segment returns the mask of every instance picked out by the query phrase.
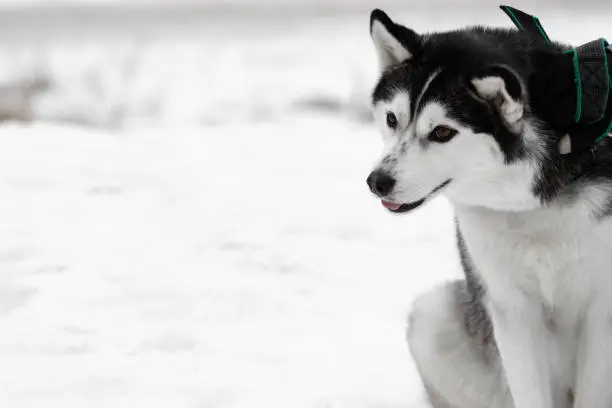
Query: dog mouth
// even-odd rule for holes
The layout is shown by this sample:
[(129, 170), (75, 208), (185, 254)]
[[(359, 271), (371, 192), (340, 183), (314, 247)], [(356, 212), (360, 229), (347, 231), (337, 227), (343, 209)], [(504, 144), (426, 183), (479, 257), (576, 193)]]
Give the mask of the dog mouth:
[(413, 202), (407, 203), (397, 203), (385, 200), (381, 200), (381, 204), (388, 210), (394, 213), (405, 213), (413, 210), (419, 207), (423, 204), (430, 198), (448, 185), (453, 180), (449, 179), (435, 188), (428, 194), (423, 198), (419, 200)]
[(425, 198), (420, 200), (410, 203), (399, 204), (383, 200), (381, 200), (382, 205), (387, 209), (392, 212), (397, 213), (402, 213), (410, 211), (419, 207), (425, 202)]

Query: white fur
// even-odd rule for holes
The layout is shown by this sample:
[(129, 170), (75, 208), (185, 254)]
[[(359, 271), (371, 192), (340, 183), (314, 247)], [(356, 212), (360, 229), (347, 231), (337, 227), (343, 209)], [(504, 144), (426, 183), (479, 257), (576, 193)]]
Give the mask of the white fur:
[[(482, 356), (472, 343), (465, 341), (463, 322), (457, 317), (456, 304), (456, 286), (452, 283), (446, 283), (418, 297), (414, 303), (408, 329), (408, 340), (411, 351), (421, 375), (425, 380), (425, 385), (431, 392), (439, 395), (430, 395), (433, 408), (513, 408), (506, 381), (503, 377), (503, 369), (498, 359), (489, 361), (487, 365), (483, 364)], [(440, 348), (440, 341), (444, 341), (444, 346)]]
[[(476, 357), (461, 351), (469, 346), (457, 340), (457, 348), (446, 356), (436, 348), (435, 338), (449, 334), (457, 324), (457, 316), (435, 302), (446, 302), (447, 292), (438, 292), (418, 306), (421, 315), (430, 314), (429, 320), (423, 318), (413, 329), (412, 347), (423, 376), (447, 392), (442, 397), (452, 403), (452, 408), (495, 407), (511, 408), (512, 404), (504, 395), (508, 388), (516, 408), (566, 408), (569, 388), (575, 391), (575, 408), (607, 408), (612, 406), (612, 387), (608, 385), (612, 372), (612, 219), (597, 219), (594, 215), (608, 203), (612, 187), (603, 185), (585, 188), (573, 203), (543, 205), (530, 189), (539, 169), (538, 158), (541, 153), (535, 126), (523, 123), (524, 138), (531, 153), (528, 157), (508, 165), (492, 135), (474, 133), (449, 118), (443, 105), (431, 101), (410, 124), (404, 124), (388, 143), (384, 154), (395, 159), (382, 161), (378, 167), (396, 177), (396, 188), (388, 199), (398, 202), (413, 202), (424, 198), (437, 186), (451, 177), (453, 181), (443, 192), (454, 205), (461, 230), (474, 263), (487, 289), (487, 308), (492, 318), (502, 366), (499, 370), (481, 365)], [(456, 128), (460, 132), (448, 143), (426, 142), (428, 133), (438, 124)], [(478, 83), (481, 92), (503, 92), (499, 81), (487, 79)], [(504, 111), (512, 121), (521, 110), (510, 98)], [(379, 122), (390, 103), (381, 102), (377, 108)], [(396, 110), (401, 104), (395, 99), (391, 102)]]
[[(552, 401), (561, 397), (552, 393), (576, 388), (576, 408), (605, 407), (612, 403), (612, 395), (607, 384), (612, 374), (612, 349), (608, 346), (612, 340), (611, 314), (612, 310), (612, 283), (611, 220), (599, 221), (592, 217), (594, 206), (600, 206), (609, 192), (595, 189), (587, 194), (594, 199), (563, 208), (554, 206), (525, 212), (502, 212), (455, 204), (461, 229), (474, 262), (487, 286), (490, 310), (501, 357), (511, 391), (517, 408), (553, 408)], [(555, 328), (553, 332), (547, 329), (547, 322), (552, 319)], [(598, 373), (605, 374), (603, 380), (597, 377)]]
[(379, 67), (383, 70), (390, 66), (411, 58), (412, 54), (394, 37), (380, 21), (374, 21), (371, 30), (371, 36), (374, 43), (379, 62)]
[(571, 140), (570, 136), (567, 134), (560, 140), (559, 145), (559, 152), (562, 154), (567, 154), (571, 152)]
[(425, 83), (417, 99), (416, 104), (416, 108), (418, 109), (421, 104), (422, 100), (423, 97), (429, 88), (431, 84), (440, 73), (442, 69), (438, 69), (431, 74)]
[[(392, 100), (388, 101), (382, 101), (374, 105), (373, 112), (378, 128), (383, 140), (383, 148), (381, 156), (376, 161), (380, 161), (392, 151), (395, 147), (399, 138), (407, 131), (411, 122), (410, 113), (410, 98), (408, 93), (402, 91), (396, 93)], [(398, 123), (396, 129), (392, 129), (387, 126), (386, 117), (388, 112), (395, 113)]]
[[(381, 101), (376, 104), (373, 109), (375, 119), (381, 134), (385, 140), (391, 140), (393, 143), (397, 141), (397, 136), (406, 131), (411, 122), (410, 111), (410, 96), (408, 92), (402, 91), (398, 91), (390, 101)], [(398, 121), (398, 125), (396, 129), (391, 129), (387, 126), (386, 121), (387, 113), (394, 113)]]
[[(550, 206), (522, 212), (503, 212), (454, 203), (459, 225), (475, 266), (487, 288), (487, 307), (492, 317), (500, 358), (484, 363), (473, 342), (467, 338), (457, 307), (454, 288), (445, 286), (420, 297), (414, 306), (409, 337), (411, 349), (426, 385), (441, 395), (443, 403), (433, 402), (435, 408), (605, 408), (611, 406), (612, 390), (608, 385), (612, 374), (612, 329), (611, 322), (612, 300), (609, 295), (612, 288), (610, 238), (611, 220), (597, 220), (592, 213), (606, 204), (610, 188), (591, 187), (583, 194), (590, 199), (577, 201), (569, 206)], [(575, 393), (575, 404), (569, 399), (568, 389)]]
[[(486, 134), (477, 134), (448, 117), (444, 106), (436, 102), (431, 102), (422, 108), (419, 117), (392, 138), (387, 140), (383, 155), (398, 159), (390, 163), (397, 163), (391, 168), (386, 165), (381, 165), (376, 167), (394, 175), (397, 181), (397, 187), (389, 200), (397, 202), (412, 202), (420, 200), (448, 179), (454, 179), (446, 190), (446, 194), (465, 204), (478, 204), (501, 210), (520, 209), (532, 209), (540, 206), (540, 201), (531, 193), (529, 181), (533, 180), (538, 169), (533, 162), (522, 162), (509, 166), (505, 164), (503, 155), (493, 137)], [(429, 143), (425, 147), (419, 141), (426, 140), (429, 133), (438, 125), (445, 125), (458, 130), (459, 134), (445, 144)], [(380, 102), (375, 108), (375, 116), (381, 129), (385, 130), (384, 112), (400, 106), (394, 97), (391, 103)]]
[(480, 96), (487, 100), (496, 98), (501, 96), (503, 102), (499, 108), (500, 108), (502, 116), (510, 126), (515, 127), (519, 124), (519, 121), (523, 118), (524, 108), (522, 101), (516, 101), (510, 96), (507, 90), (503, 79), (495, 76), (473, 79), (472, 82)]

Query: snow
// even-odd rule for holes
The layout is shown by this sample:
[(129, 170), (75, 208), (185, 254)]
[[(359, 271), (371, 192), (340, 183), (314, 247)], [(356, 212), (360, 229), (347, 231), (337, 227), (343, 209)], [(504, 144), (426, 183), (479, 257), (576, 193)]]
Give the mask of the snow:
[(328, 117), (294, 117), (283, 122), (230, 126), (215, 129), (189, 128), (158, 131), (144, 129), (113, 133), (45, 124), (29, 126), (6, 125), (0, 131), (0, 189), (3, 203), (0, 207), (0, 333), (0, 404), (12, 407), (46, 406), (273, 407), (392, 407), (421, 402), (420, 387), (404, 343), (405, 316), (416, 293), (457, 272), (450, 209), (442, 200), (403, 218), (388, 214), (368, 195), (364, 180), (379, 140), (370, 127)]
[[(71, 27), (44, 35), (45, 28), (14, 22), (0, 46), (0, 85), (28, 83), (39, 75), (48, 79), (51, 86), (32, 100), (33, 124), (4, 123), (0, 132), (0, 406), (14, 408), (30, 407), (325, 408), (426, 408), (421, 386), (404, 340), (406, 318), (415, 295), (459, 274), (451, 208), (443, 198), (402, 217), (389, 214), (368, 192), (364, 181), (381, 147), (376, 130), (367, 120), (367, 95), (375, 77), (375, 61), (367, 33), (367, 15), (279, 20), (229, 19), (201, 24), (194, 20), (130, 25), (75, 22)], [(432, 8), (398, 15), (401, 21), (414, 21), (415, 29), (448, 28), (485, 21), (510, 24), (493, 6), (490, 13), (440, 15)], [(547, 31), (578, 43), (606, 34), (605, 14), (589, 19), (594, 23), (582, 28), (562, 10), (551, 11)]]

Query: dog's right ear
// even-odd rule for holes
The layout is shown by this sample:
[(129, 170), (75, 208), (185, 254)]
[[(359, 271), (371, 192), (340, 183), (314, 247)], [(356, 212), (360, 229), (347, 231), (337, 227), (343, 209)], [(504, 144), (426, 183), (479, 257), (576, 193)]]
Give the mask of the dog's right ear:
[(370, 32), (378, 57), (381, 71), (392, 65), (399, 63), (412, 58), (416, 52), (421, 42), (420, 36), (410, 29), (394, 23), (383, 11), (377, 9), (372, 11), (370, 19)]
[(491, 104), (506, 123), (513, 127), (519, 124), (523, 118), (525, 107), (525, 92), (522, 84), (517, 74), (507, 66), (495, 65), (481, 71), (474, 75), (471, 79), (471, 85), (479, 98)]

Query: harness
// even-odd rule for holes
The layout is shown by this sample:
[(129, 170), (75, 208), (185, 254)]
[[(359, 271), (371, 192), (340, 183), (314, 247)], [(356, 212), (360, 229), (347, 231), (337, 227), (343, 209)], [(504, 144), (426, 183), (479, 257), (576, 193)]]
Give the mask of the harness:
[[(570, 138), (572, 152), (591, 148), (599, 141), (608, 135), (612, 135), (612, 46), (603, 37), (577, 47), (566, 51), (564, 61), (573, 65), (574, 84), (576, 89), (575, 100), (575, 110), (573, 122), (566, 130)], [(501, 6), (502, 10), (508, 15), (519, 30), (528, 33), (534, 40), (549, 44), (552, 50), (557, 50), (543, 28), (538, 18), (508, 6)]]

